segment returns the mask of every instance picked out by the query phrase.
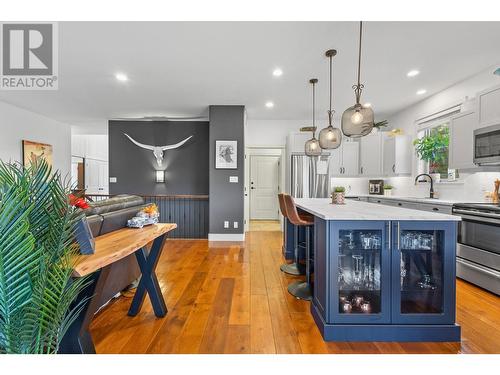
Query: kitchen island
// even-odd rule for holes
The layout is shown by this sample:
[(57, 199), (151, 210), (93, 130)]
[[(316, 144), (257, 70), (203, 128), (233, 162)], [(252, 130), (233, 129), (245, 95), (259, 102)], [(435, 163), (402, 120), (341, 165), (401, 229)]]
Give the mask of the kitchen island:
[(332, 205), (329, 199), (295, 199), (297, 207), (314, 215), (314, 288), (311, 311), (325, 341), (460, 341), (460, 327), (455, 322), (455, 256), (457, 225), (460, 218), (456, 216), (348, 200), (345, 205)]

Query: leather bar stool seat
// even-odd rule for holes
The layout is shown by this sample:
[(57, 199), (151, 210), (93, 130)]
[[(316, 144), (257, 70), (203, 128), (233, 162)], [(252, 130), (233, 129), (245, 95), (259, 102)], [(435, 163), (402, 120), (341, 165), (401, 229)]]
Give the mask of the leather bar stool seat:
[(299, 215), (295, 203), (290, 195), (285, 194), (283, 197), (288, 220), (298, 228), (301, 227), (305, 227), (306, 231), (306, 281), (299, 281), (289, 284), (288, 289), (289, 293), (299, 299), (308, 300), (312, 299), (311, 268), (311, 240), (312, 238), (311, 233), (314, 226), (314, 217), (308, 216), (303, 216)]
[[(280, 268), (281, 271), (287, 274), (294, 275), (296, 276), (305, 274), (305, 269), (304, 264), (300, 263), (299, 250), (299, 237), (298, 233), (299, 229), (294, 225), (294, 261), (291, 263), (286, 263), (281, 265)], [(286, 206), (284, 200), (284, 194), (280, 193), (278, 196), (280, 210), (283, 216), (288, 220), (288, 215), (286, 210)], [(311, 215), (301, 215), (301, 219), (306, 221), (311, 219)]]

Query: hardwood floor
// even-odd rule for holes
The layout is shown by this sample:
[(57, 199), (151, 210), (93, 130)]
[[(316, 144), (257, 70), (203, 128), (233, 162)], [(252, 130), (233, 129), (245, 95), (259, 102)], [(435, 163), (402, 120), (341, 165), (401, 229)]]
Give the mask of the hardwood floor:
[(280, 231), (281, 229), (281, 225), (279, 220), (250, 220), (250, 224), (249, 225), (250, 231)]
[(169, 311), (164, 319), (155, 318), (147, 298), (141, 312), (134, 318), (126, 316), (131, 299), (123, 296), (113, 301), (94, 318), (91, 328), (98, 353), (441, 353), (500, 353), (500, 298), (461, 280), (457, 280), (457, 321), (462, 327), (462, 343), (374, 343), (364, 342), (342, 343), (327, 343), (323, 341), (309, 311), (309, 303), (297, 300), (287, 293), (286, 287), (294, 278), (285, 275), (279, 271), (279, 266), (283, 261), (281, 254), (281, 233), (274, 231), (256, 231), (247, 233), (245, 244), (209, 243), (205, 240), (169, 240), (158, 264), (157, 274)]

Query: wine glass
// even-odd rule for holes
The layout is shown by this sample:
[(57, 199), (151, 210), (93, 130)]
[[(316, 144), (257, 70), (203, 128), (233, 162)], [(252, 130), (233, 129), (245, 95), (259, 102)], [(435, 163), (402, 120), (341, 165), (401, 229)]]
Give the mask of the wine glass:
[(353, 254), (352, 257), (354, 259), (353, 278), (354, 289), (360, 290), (362, 280), (361, 263), (363, 256), (358, 254)]

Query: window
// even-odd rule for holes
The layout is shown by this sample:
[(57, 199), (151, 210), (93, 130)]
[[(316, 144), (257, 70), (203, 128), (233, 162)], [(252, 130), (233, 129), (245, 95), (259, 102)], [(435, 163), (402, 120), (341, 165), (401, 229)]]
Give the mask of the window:
[(449, 118), (434, 122), (434, 123), (418, 132), (418, 138), (415, 142), (415, 149), (419, 160), (418, 165), (418, 173), (439, 174), (441, 180), (454, 180), (458, 174), (457, 170), (448, 170), (449, 146)]

